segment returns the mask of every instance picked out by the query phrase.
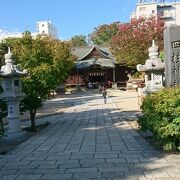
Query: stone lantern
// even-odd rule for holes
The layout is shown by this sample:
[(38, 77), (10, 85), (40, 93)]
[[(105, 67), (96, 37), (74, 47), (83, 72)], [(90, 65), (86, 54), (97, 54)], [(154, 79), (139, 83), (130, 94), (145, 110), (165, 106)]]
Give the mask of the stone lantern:
[(154, 40), (153, 39), (152, 46), (148, 49), (149, 51), (149, 59), (146, 60), (145, 65), (138, 64), (137, 66), (137, 70), (145, 73), (145, 87), (143, 88), (143, 92), (146, 94), (158, 91), (159, 89), (163, 88), (164, 74), (165, 63), (161, 61), (161, 59), (157, 56), (159, 55), (158, 48), (155, 44)]
[(8, 113), (7, 117), (8, 123), (8, 129), (6, 133), (5, 134), (4, 138), (11, 139), (21, 139), (25, 136), (24, 135), (20, 126), (20, 114), (19, 105), (22, 99), (25, 94), (22, 91), (21, 81), (20, 78), (27, 75), (27, 70), (23, 70), (23, 71), (17, 66), (19, 65), (14, 65), (14, 63), (12, 57), (12, 53), (10, 52), (10, 48), (8, 48), (8, 52), (9, 53), (5, 54), (5, 65), (1, 67), (0, 74), (0, 75), (3, 79), (2, 81), (3, 93), (1, 94), (1, 98), (5, 101), (6, 101), (8, 109)]

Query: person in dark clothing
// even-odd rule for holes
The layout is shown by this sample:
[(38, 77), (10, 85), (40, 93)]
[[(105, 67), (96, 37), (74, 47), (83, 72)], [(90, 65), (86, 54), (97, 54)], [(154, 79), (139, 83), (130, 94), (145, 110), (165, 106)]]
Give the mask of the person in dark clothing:
[(102, 93), (102, 95), (104, 99), (104, 103), (106, 104), (107, 100), (107, 91), (104, 89)]

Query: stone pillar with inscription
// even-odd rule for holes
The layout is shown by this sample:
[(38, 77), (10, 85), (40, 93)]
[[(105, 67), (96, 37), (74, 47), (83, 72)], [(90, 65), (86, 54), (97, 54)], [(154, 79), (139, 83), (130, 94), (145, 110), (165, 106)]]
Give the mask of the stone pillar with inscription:
[(19, 120), (20, 114), (19, 105), (24, 95), (24, 92), (23, 94), (22, 89), (20, 77), (25, 76), (26, 76), (27, 72), (27, 70), (23, 70), (23, 71), (17, 66), (19, 65), (14, 65), (14, 62), (12, 58), (12, 52), (11, 54), (10, 49), (9, 47), (8, 54), (5, 54), (5, 65), (1, 67), (0, 74), (1, 77), (3, 77), (2, 84), (3, 90), (4, 90), (2, 94), (1, 93), (1, 98), (5, 101), (6, 101), (8, 108), (8, 113), (7, 117), (8, 123), (8, 130), (5, 132), (4, 139), (13, 140), (20, 140), (24, 138), (24, 134), (20, 126), (20, 118)]
[(180, 83), (180, 26), (171, 24), (164, 30), (164, 42), (165, 60), (165, 78), (166, 86), (172, 86), (179, 85)]

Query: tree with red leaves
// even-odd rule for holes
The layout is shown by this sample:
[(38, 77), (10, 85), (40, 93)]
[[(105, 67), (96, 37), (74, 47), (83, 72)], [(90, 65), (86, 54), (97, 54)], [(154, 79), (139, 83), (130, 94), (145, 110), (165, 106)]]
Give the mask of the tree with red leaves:
[(122, 24), (119, 25), (119, 33), (113, 37), (110, 45), (113, 54), (116, 58), (118, 63), (122, 63), (127, 65), (128, 66), (134, 67), (139, 63), (143, 64), (148, 57), (148, 49), (152, 44), (152, 40), (155, 40), (156, 44), (157, 45), (158, 45), (160, 50), (163, 50), (163, 31), (165, 27), (163, 21), (158, 18), (154, 17), (146, 18), (141, 17), (143, 18), (136, 19), (132, 19), (130, 23)]

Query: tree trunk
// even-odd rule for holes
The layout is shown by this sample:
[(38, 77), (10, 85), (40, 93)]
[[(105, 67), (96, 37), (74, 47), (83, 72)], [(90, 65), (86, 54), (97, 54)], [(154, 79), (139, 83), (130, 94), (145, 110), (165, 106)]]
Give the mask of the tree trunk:
[(36, 130), (37, 132), (37, 129), (35, 121), (36, 109), (32, 109), (31, 111), (30, 109), (30, 113), (31, 125), (31, 131), (35, 132)]

